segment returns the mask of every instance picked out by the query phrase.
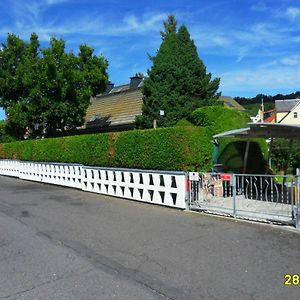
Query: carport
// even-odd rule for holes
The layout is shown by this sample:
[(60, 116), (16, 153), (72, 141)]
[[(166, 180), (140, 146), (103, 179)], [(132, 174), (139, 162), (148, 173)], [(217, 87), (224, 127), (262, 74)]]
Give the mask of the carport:
[[(276, 123), (248, 123), (249, 127), (245, 128), (231, 130), (226, 132), (220, 133), (213, 136), (214, 140), (216, 141), (220, 138), (240, 138), (247, 139), (247, 143), (245, 152), (244, 157), (243, 169), (243, 173), (245, 173), (248, 158), (250, 141), (251, 138), (261, 138), (270, 139), (269, 147), (268, 158), (269, 167), (271, 168), (271, 157), (273, 146), (273, 138), (284, 138), (289, 139), (289, 149), (291, 149), (294, 139), (300, 139), (300, 125), (291, 125)], [(213, 144), (217, 147), (218, 141)]]
[(243, 162), (243, 173), (239, 173), (229, 174), (213, 172), (199, 174), (199, 179), (189, 178), (192, 182), (192, 188), (190, 194), (190, 208), (192, 209), (229, 215), (235, 217), (247, 218), (279, 222), (292, 224), (300, 230), (300, 188), (299, 171), (296, 176), (292, 175), (256, 174), (245, 174), (249, 152), (249, 147), (251, 139), (256, 138), (261, 138), (270, 139), (268, 157), (269, 166), (271, 163), (271, 156), (274, 138), (285, 138), (289, 140), (288, 147), (291, 148), (294, 140), (300, 138), (300, 126), (269, 123), (249, 123), (247, 128), (236, 129), (214, 135), (215, 155), (218, 145), (218, 139), (223, 138), (232, 138), (247, 139)]

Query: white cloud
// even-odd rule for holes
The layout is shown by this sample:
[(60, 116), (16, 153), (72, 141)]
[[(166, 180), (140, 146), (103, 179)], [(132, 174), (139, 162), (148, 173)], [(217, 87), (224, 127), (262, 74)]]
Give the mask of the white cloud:
[(263, 12), (269, 9), (267, 5), (263, 2), (262, 1), (258, 2), (254, 4), (251, 6), (251, 10), (261, 12)]
[[(257, 23), (250, 26), (238, 29), (230, 27), (226, 28), (217, 26), (199, 26), (191, 28), (191, 35), (201, 50), (210, 53), (228, 56), (236, 56), (236, 61), (240, 62), (248, 56), (276, 56), (282, 45), (282, 41), (288, 39), (286, 38), (293, 33), (287, 32), (286, 28), (278, 26), (274, 23)], [(291, 44), (298, 42), (296, 40), (290, 39)]]
[(226, 37), (222, 35), (214, 35), (216, 36), (212, 36), (211, 39), (212, 43), (217, 46), (226, 47), (230, 45), (230, 39), (229, 39)]
[(287, 8), (285, 13), (287, 17), (292, 19), (293, 20), (294, 20), (299, 17), (300, 17), (300, 8), (296, 7), (289, 7)]
[(49, 5), (55, 5), (56, 4), (68, 2), (68, 0), (46, 0), (45, 2)]
[(295, 89), (299, 89), (300, 83), (300, 67), (283, 66), (273, 67), (274, 68), (266, 67), (255, 67), (241, 70), (237, 70), (226, 72), (217, 76), (221, 76), (221, 89), (227, 90), (244, 91), (252, 91), (258, 93), (264, 90), (270, 90), (275, 89), (280, 90)]
[(136, 15), (128, 15), (123, 18), (123, 22), (119, 24), (115, 24), (115, 25), (108, 28), (110, 34), (133, 33), (143, 33), (151, 31), (158, 31), (161, 26), (163, 20), (167, 18), (167, 13), (157, 13), (153, 12), (151, 13), (146, 13), (138, 18)]
[(101, 36), (120, 37), (133, 35), (138, 34), (143, 34), (145, 35), (152, 31), (153, 32), (158, 32), (161, 26), (163, 18), (164, 20), (167, 14), (159, 13), (147, 13), (138, 18), (137, 16), (133, 15), (128, 15), (123, 18), (120, 22), (110, 23), (109, 25), (109, 20), (105, 19), (105, 17), (97, 16), (99, 17), (88, 16), (84, 16), (79, 19), (68, 21), (58, 24), (53, 23), (48, 26), (44, 25), (44, 32), (53, 33), (64, 35), (71, 34), (83, 34), (95, 36)]
[(282, 64), (291, 66), (300, 65), (300, 55), (290, 55), (292, 56), (288, 56), (281, 59), (281, 62)]
[(245, 46), (246, 47), (240, 47), (239, 49), (238, 58), (237, 58), (236, 62), (240, 62), (247, 56), (249, 52), (249, 48)]
[(118, 20), (112, 20), (111, 16), (104, 14), (97, 14), (93, 12), (86, 13), (79, 16), (70, 14), (67, 18), (54, 18), (50, 21), (46, 21), (45, 15), (49, 6), (68, 1), (66, 0), (48, 0), (36, 1), (38, 0), (26, 1), (12, 0), (11, 7), (13, 14), (12, 18), (16, 22), (8, 28), (0, 27), (0, 33), (5, 34), (8, 32), (13, 32), (27, 39), (31, 32), (36, 32), (42, 41), (47, 40), (53, 35), (57, 36), (74, 35), (101, 36), (119, 37), (130, 36), (136, 34), (146, 35), (150, 32), (159, 32), (163, 20), (167, 18), (167, 13), (161, 12), (149, 12), (139, 15), (129, 14)]

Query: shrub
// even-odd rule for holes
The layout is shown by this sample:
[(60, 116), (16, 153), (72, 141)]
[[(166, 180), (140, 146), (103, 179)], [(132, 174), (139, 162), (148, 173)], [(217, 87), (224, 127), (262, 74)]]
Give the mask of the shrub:
[(206, 171), (210, 169), (212, 161), (211, 160), (212, 149), (211, 136), (208, 129), (191, 126), (180, 126), (182, 127), (164, 128), (145, 130), (136, 130), (124, 132), (94, 134), (73, 136), (57, 138), (52, 138), (14, 142), (0, 145), (0, 158), (11, 158), (15, 157), (21, 160), (77, 163), (94, 166), (151, 169), (178, 170), (201, 170)]
[[(215, 134), (230, 130), (246, 127), (248, 122), (250, 121), (247, 113), (239, 111), (222, 106), (211, 106), (209, 107), (203, 107), (194, 111), (190, 119), (192, 123), (198, 126), (204, 126), (210, 131), (211, 137)], [(242, 171), (245, 150), (246, 148), (246, 141), (230, 138), (224, 138), (219, 140), (220, 143), (219, 148), (218, 163), (223, 164), (224, 166), (224, 171), (228, 171), (238, 173)], [(265, 169), (265, 160), (267, 156), (267, 145), (264, 139), (251, 139), (248, 158), (246, 173), (263, 173)]]
[(232, 109), (222, 106), (211, 106), (207, 107), (203, 107), (195, 110), (192, 114), (191, 118), (191, 122), (196, 125), (199, 126), (209, 127), (211, 131), (212, 135), (225, 131), (233, 129), (246, 127), (248, 122), (250, 121), (249, 117), (247, 113)]
[(290, 146), (290, 142), (288, 139), (278, 138), (274, 139), (272, 153), (271, 157), (273, 169), (277, 172), (287, 172), (294, 173), (295, 175), (296, 169), (300, 167), (300, 152), (299, 141), (295, 140), (291, 146), (291, 149)]

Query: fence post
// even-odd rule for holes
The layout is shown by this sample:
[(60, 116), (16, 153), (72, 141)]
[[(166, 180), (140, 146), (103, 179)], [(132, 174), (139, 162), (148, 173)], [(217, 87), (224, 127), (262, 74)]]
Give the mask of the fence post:
[(295, 224), (297, 229), (300, 230), (300, 169), (298, 168), (297, 167), (296, 177), (297, 187), (296, 208), (296, 224)]
[(186, 210), (190, 210), (191, 206), (191, 190), (190, 192), (191, 187), (191, 183), (189, 179), (189, 172), (186, 172), (185, 177), (185, 190), (186, 206)]
[(233, 174), (232, 190), (233, 196), (233, 216), (236, 217), (236, 174)]

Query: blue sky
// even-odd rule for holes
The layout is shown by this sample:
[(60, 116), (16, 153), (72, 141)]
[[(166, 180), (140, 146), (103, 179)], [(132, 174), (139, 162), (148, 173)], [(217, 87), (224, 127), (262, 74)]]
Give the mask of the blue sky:
[(220, 88), (223, 95), (236, 96), (253, 96), (259, 93), (272, 94), (293, 92), (300, 89), (300, 0), (264, 0), (260, 1), (240, 0), (189, 1), (185, 0), (162, 1), (140, 0), (125, 1), (53, 0), (0, 0), (0, 41), (4, 42), (8, 32), (13, 32), (25, 39), (29, 38), (31, 32), (36, 32), (44, 46), (48, 43), (51, 36), (62, 37), (66, 41), (68, 50), (77, 51), (79, 44), (86, 43), (94, 48), (96, 54), (102, 54), (108, 59), (110, 80), (116, 84), (128, 82), (130, 76), (137, 72), (145, 73), (151, 66), (147, 53), (154, 55), (161, 42), (159, 31), (163, 29), (162, 22), (170, 12), (175, 14), (180, 24), (185, 24), (195, 42), (200, 56), (213, 76), (222, 78)]

